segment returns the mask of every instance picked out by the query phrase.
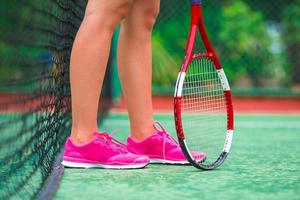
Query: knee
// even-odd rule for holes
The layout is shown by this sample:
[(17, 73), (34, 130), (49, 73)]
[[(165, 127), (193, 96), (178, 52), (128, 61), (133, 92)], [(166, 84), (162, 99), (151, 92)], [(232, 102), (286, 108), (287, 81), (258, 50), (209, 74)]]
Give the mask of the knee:
[(159, 12), (159, 5), (152, 5), (154, 6), (147, 8), (149, 9), (146, 9), (144, 13), (140, 14), (142, 15), (141, 17), (144, 21), (144, 28), (147, 30), (152, 30), (158, 16)]
[(87, 6), (83, 22), (88, 23), (92, 23), (94, 28), (98, 28), (102, 30), (107, 30), (113, 32), (122, 20), (125, 18), (129, 11), (131, 4), (134, 0), (124, 0), (118, 5), (104, 7), (106, 6), (99, 7), (91, 5)]
[(154, 4), (150, 6), (144, 6), (143, 8), (136, 10), (133, 11), (133, 13), (130, 13), (130, 17), (128, 18), (126, 18), (127, 23), (133, 28), (138, 28), (140, 32), (141, 31), (146, 31), (151, 32), (158, 16), (159, 12), (159, 4)]

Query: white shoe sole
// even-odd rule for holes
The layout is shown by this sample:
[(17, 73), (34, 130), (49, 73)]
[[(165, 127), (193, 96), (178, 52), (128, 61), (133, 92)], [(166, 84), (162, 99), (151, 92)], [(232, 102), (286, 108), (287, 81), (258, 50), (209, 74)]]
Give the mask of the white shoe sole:
[(153, 164), (177, 164), (186, 165), (190, 163), (187, 161), (174, 161), (170, 160), (158, 159), (150, 159), (150, 163)]
[(75, 168), (95, 168), (112, 169), (137, 169), (146, 167), (149, 163), (145, 164), (139, 164), (121, 165), (110, 165), (100, 164), (96, 164), (80, 163), (76, 162), (62, 161), (62, 163), (61, 164), (66, 167)]

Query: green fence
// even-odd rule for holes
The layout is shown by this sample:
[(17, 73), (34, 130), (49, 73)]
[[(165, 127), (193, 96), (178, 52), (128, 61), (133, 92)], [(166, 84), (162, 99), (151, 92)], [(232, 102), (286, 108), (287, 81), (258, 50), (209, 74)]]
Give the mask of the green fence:
[[(276, 0), (272, 1), (250, 0), (203, 0), (205, 22), (212, 42), (229, 78), (234, 94), (251, 95), (300, 95), (300, 51), (300, 0)], [(157, 23), (153, 32), (153, 90), (155, 94), (172, 94), (178, 71), (182, 61), (190, 22), (190, 8), (188, 0), (161, 0), (161, 11)], [(5, 62), (15, 56), (14, 51), (15, 49), (8, 46), (6, 41), (0, 40), (0, 54), (2, 58), (0, 60), (0, 81), (10, 77), (18, 78), (32, 73), (31, 68), (21, 69), (14, 65), (10, 65)], [(0, 22), (1, 26), (6, 27), (5, 31), (0, 31), (0, 39), (8, 32), (7, 29), (18, 31), (15, 27), (21, 27), (22, 19), (15, 22), (6, 22), (4, 18), (0, 18)], [(26, 14), (27, 10), (19, 10), (13, 1), (4, 4), (11, 4), (9, 11), (0, 8), (0, 12), (4, 15), (15, 13), (22, 13)], [(26, 48), (17, 51), (34, 54), (36, 52), (28, 52)], [(115, 37), (114, 48), (116, 48), (116, 39)], [(117, 88), (116, 96), (118, 93), (119, 89)], [(202, 48), (200, 44), (197, 48)], [(118, 86), (117, 83), (113, 86)]]

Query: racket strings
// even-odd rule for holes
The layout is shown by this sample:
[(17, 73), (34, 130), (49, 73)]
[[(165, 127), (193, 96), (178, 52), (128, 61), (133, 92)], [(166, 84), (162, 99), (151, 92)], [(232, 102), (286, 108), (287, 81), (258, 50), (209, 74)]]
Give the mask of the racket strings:
[(191, 62), (186, 75), (182, 91), (182, 103), (181, 107), (182, 111), (182, 116), (183, 128), (188, 146), (191, 151), (204, 151), (207, 155), (206, 162), (212, 162), (216, 160), (222, 150), (225, 138), (227, 117), (226, 114), (226, 101), (222, 85), (219, 78), (218, 74), (212, 61), (206, 58), (197, 58)]

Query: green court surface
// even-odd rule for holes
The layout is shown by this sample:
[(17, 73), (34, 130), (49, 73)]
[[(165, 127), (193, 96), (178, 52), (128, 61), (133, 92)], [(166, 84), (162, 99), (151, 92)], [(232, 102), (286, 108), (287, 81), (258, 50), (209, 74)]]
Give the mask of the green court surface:
[[(65, 169), (61, 184), (55, 196), (54, 200), (77, 199), (103, 199), (108, 200), (113, 199), (117, 200), (122, 199), (134, 200), (151, 199), (155, 200), (162, 199), (271, 199), (299, 199), (300, 195), (300, 115), (238, 115), (236, 118), (236, 129), (231, 153), (222, 167), (213, 171), (201, 171), (191, 166), (151, 165), (144, 169), (134, 170), (123, 170), (83, 169)], [(117, 130), (116, 138), (124, 141), (129, 132), (129, 124), (127, 115), (123, 114), (111, 114), (104, 123), (102, 129), (109, 131)], [(173, 134), (175, 133), (172, 115), (162, 114), (158, 114), (155, 119), (162, 122), (167, 129)]]

